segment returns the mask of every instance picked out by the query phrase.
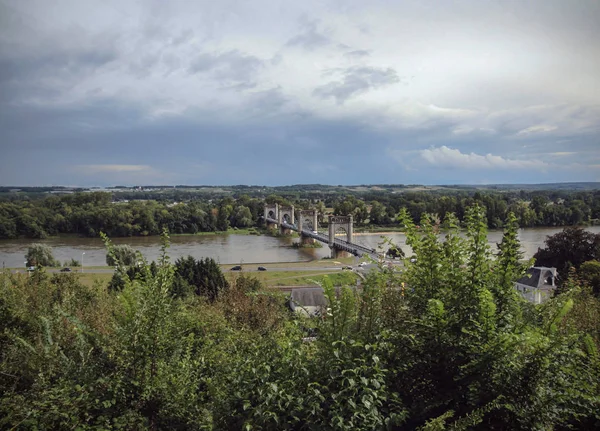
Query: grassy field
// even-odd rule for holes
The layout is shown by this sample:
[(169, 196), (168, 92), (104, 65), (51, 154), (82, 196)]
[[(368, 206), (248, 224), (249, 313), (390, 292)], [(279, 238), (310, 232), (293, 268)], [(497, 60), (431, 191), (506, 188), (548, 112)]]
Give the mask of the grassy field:
[(95, 273), (97, 274), (89, 273), (85, 273), (81, 274), (76, 274), (81, 282), (86, 285), (91, 286), (97, 283), (107, 284), (112, 277), (113, 273)]
[[(321, 282), (325, 276), (329, 277), (334, 285), (352, 285), (356, 283), (357, 276), (351, 271), (336, 271), (316, 271), (312, 272), (300, 271), (270, 271), (245, 273), (260, 280), (266, 287), (308, 285), (315, 285)], [(235, 278), (240, 276), (239, 272), (232, 273), (230, 272), (225, 274), (228, 281), (233, 282)]]
[[(336, 271), (270, 271), (245, 273), (245, 274), (258, 279), (267, 287), (311, 285), (322, 282), (324, 276), (328, 276), (334, 285), (352, 285), (356, 283), (357, 276), (351, 271), (341, 271)], [(92, 286), (97, 283), (105, 284), (109, 282), (112, 276), (112, 273), (99, 273), (95, 274), (91, 273), (75, 273), (79, 280), (85, 285)], [(242, 273), (239, 272), (224, 272), (228, 281), (232, 281)]]
[[(317, 271), (313, 272), (299, 271), (267, 271), (263, 272), (259, 272), (245, 273), (251, 276), (257, 278), (267, 287), (289, 286), (310, 285), (315, 285), (323, 281), (324, 276), (328, 276), (334, 285), (352, 285), (356, 283), (356, 275), (350, 271)], [(82, 283), (88, 286), (92, 286), (97, 283), (105, 284), (109, 282), (112, 276), (110, 273), (104, 273), (96, 274), (88, 273), (80, 274), (75, 274)], [(238, 272), (234, 273), (229, 272), (225, 273), (226, 277), (230, 282), (240, 275)]]

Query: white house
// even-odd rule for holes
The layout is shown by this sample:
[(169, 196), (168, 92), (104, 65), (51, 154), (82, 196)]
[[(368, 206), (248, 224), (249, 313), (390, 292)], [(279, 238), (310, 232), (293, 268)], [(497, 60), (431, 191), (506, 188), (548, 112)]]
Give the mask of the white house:
[(557, 274), (556, 268), (540, 267), (533, 267), (528, 269), (526, 275), (520, 279), (515, 283), (515, 287), (521, 294), (524, 298), (535, 304), (539, 304), (552, 297), (556, 288), (555, 281)]

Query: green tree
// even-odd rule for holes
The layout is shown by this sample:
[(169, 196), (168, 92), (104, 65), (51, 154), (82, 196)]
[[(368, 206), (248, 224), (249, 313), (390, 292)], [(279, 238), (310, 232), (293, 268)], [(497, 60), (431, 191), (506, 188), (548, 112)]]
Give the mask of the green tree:
[(196, 295), (203, 296), (212, 301), (216, 300), (222, 292), (226, 290), (229, 286), (219, 266), (212, 258), (208, 258), (197, 260), (190, 255), (186, 258), (181, 258), (176, 261), (174, 267), (174, 274), (175, 278), (173, 292), (175, 296), (185, 296), (187, 292), (194, 292)]
[(130, 266), (135, 265), (138, 261), (138, 252), (129, 245), (125, 244), (117, 245), (112, 247), (112, 253), (106, 255), (106, 262), (108, 266), (115, 266), (119, 265)]
[(252, 214), (250, 210), (247, 206), (239, 205), (241, 206), (237, 206), (232, 217), (232, 225), (239, 228), (243, 228), (251, 226), (253, 222), (252, 218)]
[(25, 257), (27, 261), (26, 266), (46, 266), (51, 267), (56, 266), (60, 266), (60, 262), (54, 258), (51, 247), (44, 244), (34, 243), (29, 246), (27, 253)]
[(600, 259), (600, 234), (595, 234), (578, 227), (569, 227), (554, 235), (547, 237), (544, 248), (537, 251), (534, 256), (535, 261), (537, 266), (555, 267), (558, 271), (558, 281), (562, 286), (568, 275), (570, 267), (579, 268), (583, 263), (587, 261)]
[(231, 205), (222, 205), (218, 207), (218, 212), (216, 222), (216, 226), (217, 230), (223, 231), (227, 231), (230, 225), (229, 219), (231, 214), (233, 210)]
[(386, 209), (384, 205), (377, 201), (373, 201), (371, 204), (371, 209), (369, 215), (369, 223), (376, 225), (383, 225), (386, 221)]
[(363, 200), (357, 199), (353, 196), (348, 196), (343, 200), (337, 203), (334, 207), (334, 214), (337, 215), (353, 216), (355, 223), (359, 224), (363, 224), (367, 219), (369, 217), (369, 213), (366, 205)]
[[(466, 210), (467, 230), (464, 240), (459, 235), (456, 219), (446, 222), (450, 226), (443, 244), (439, 243), (436, 226), (426, 214), (421, 220), (421, 229), (417, 230), (405, 211), (400, 214), (401, 221), (407, 228), (407, 242), (418, 257), (417, 262), (407, 267), (402, 277), (408, 287), (400, 292), (399, 305), (407, 307), (407, 313), (388, 317), (398, 329), (391, 334), (390, 343), (395, 346), (386, 367), (391, 370), (387, 383), (408, 408), (408, 419), (400, 429), (414, 429), (424, 425), (443, 424), (448, 428), (471, 429), (538, 429), (576, 425), (582, 430), (589, 419), (594, 424), (593, 405), (598, 398), (598, 384), (585, 381), (598, 373), (598, 365), (593, 356), (579, 356), (579, 351), (568, 346), (572, 341), (584, 349), (584, 344), (578, 335), (559, 334), (557, 328), (572, 307), (572, 300), (565, 298), (547, 303), (541, 313), (530, 320), (524, 320), (521, 311), (528, 309), (511, 285), (522, 271), (519, 264), (519, 246), (516, 236), (515, 218), (511, 215), (498, 255), (495, 260), (487, 243), (484, 209), (476, 205)], [(555, 377), (567, 369), (585, 369), (590, 371), (589, 377), (577, 376), (578, 383), (565, 384)], [(558, 398), (565, 397), (577, 403), (583, 398), (570, 390), (573, 384), (580, 385), (590, 397), (577, 407), (566, 407)], [(546, 397), (547, 390), (553, 393), (553, 397)]]
[(583, 283), (589, 286), (592, 290), (594, 294), (600, 298), (600, 262), (597, 260), (593, 260), (582, 263), (579, 270), (579, 275)]

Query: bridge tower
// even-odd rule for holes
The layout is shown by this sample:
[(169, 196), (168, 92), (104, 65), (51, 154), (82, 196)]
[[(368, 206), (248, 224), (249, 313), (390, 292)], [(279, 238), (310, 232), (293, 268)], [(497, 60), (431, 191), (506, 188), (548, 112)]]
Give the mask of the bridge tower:
[(298, 231), (301, 237), (301, 244), (313, 244), (316, 239), (302, 235), (302, 230), (307, 229), (313, 231), (317, 231), (318, 223), (318, 212), (314, 209), (312, 210), (300, 210), (298, 220)]
[(290, 224), (295, 224), (295, 218), (294, 205), (287, 207), (278, 207), (278, 224), (280, 228), (280, 233), (283, 235), (288, 235), (292, 233), (291, 229), (282, 226), (282, 222)]
[(337, 249), (335, 246), (335, 234), (339, 228), (343, 229), (346, 233), (346, 241), (351, 243), (353, 238), (353, 216), (339, 216), (329, 215), (329, 246), (331, 250), (331, 257), (334, 258), (338, 257), (346, 253), (345, 251)]
[(267, 229), (277, 229), (278, 224), (273, 222), (268, 221), (267, 218), (274, 220), (279, 220), (279, 204), (275, 203), (270, 205), (265, 203), (264, 212), (264, 218)]

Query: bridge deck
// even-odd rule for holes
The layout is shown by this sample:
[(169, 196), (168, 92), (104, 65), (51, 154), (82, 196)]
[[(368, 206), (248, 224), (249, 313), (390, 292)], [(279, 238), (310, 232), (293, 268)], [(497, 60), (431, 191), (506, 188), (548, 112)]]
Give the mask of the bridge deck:
[[(361, 245), (343, 240), (335, 237), (334, 242), (334, 247), (360, 257), (364, 255), (377, 255), (377, 251), (374, 249), (370, 249)], [(302, 229), (301, 235), (312, 238), (324, 243), (329, 244), (329, 236), (321, 233), (316, 233), (307, 229)], [(298, 232), (297, 226), (282, 221), (281, 226), (288, 229)], [(271, 223), (280, 224), (277, 220), (269, 218), (265, 220)]]

